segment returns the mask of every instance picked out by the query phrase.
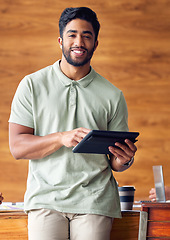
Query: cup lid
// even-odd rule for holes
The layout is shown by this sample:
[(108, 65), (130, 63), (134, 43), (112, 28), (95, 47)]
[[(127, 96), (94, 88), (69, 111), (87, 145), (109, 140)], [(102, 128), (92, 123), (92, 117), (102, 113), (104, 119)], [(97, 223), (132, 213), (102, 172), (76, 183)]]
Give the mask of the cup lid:
[(121, 191), (135, 191), (135, 187), (133, 186), (121, 186), (123, 187), (118, 187), (118, 190)]

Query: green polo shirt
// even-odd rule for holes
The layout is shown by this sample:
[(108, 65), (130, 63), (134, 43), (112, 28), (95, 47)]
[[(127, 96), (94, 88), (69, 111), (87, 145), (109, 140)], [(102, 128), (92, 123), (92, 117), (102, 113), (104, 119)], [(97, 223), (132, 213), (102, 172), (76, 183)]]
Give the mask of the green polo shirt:
[[(128, 131), (127, 120), (127, 106), (122, 92), (108, 81), (92, 69), (88, 75), (77, 81), (71, 80), (60, 71), (59, 60), (52, 65), (38, 71), (25, 77), (20, 83), (15, 94), (12, 104), (9, 122), (20, 124), (34, 129), (34, 134), (40, 136), (44, 136), (51, 133), (67, 131), (80, 127), (92, 129), (119, 131)], [(73, 153), (71, 149), (64, 146), (52, 154), (44, 158), (35, 160), (29, 160), (29, 170), (27, 184), (27, 188), (24, 201), (25, 211), (42, 208), (55, 209), (62, 212), (73, 213), (81, 213), (98, 214), (113, 217), (120, 217), (120, 206), (117, 186), (111, 170), (107, 156), (99, 154), (87, 154)]]

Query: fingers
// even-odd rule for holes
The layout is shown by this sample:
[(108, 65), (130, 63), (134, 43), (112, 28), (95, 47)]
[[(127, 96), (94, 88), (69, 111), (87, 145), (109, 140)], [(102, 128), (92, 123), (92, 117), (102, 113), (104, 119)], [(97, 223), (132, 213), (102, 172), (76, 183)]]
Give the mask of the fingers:
[(82, 128), (78, 128), (70, 131), (64, 132), (62, 134), (62, 142), (64, 146), (69, 147), (73, 147), (77, 145), (91, 130), (86, 128), (80, 127)]
[(131, 159), (133, 157), (134, 157), (136, 150), (137, 152), (137, 147), (129, 140), (127, 139), (126, 138), (125, 143), (128, 145), (122, 144), (118, 142), (115, 143), (115, 146), (119, 147), (122, 151), (123, 156), (126, 158), (127, 157)]
[(157, 201), (156, 200), (156, 197), (150, 196), (149, 195), (149, 199), (153, 202)]
[(155, 194), (156, 196), (156, 192), (155, 188), (153, 188), (148, 192), (152, 195)]
[(137, 150), (137, 148), (135, 144), (128, 139), (125, 139), (125, 143), (128, 145), (131, 150), (131, 151), (135, 153)]
[[(109, 150), (113, 155), (119, 159), (123, 159), (125, 162), (125, 163), (129, 161), (130, 161), (131, 158), (123, 151), (122, 150), (115, 147), (109, 146)], [(124, 164), (123, 161), (122, 164)]]
[(155, 188), (152, 188), (149, 192), (149, 199), (154, 202), (156, 201), (156, 192)]
[[(116, 147), (112, 147), (110, 145), (109, 150), (109, 151), (118, 158), (123, 160), (124, 158), (125, 162), (130, 161), (131, 158), (134, 157), (135, 153), (137, 150), (137, 148), (134, 143), (127, 139), (125, 141), (126, 145), (124, 144), (120, 144), (122, 143), (116, 142), (115, 144)], [(118, 147), (120, 148), (115, 148)]]
[(79, 129), (75, 129), (74, 132), (73, 137), (73, 141), (74, 141), (76, 145), (73, 146), (75, 146), (88, 134), (91, 130), (90, 129), (82, 128), (77, 128)]

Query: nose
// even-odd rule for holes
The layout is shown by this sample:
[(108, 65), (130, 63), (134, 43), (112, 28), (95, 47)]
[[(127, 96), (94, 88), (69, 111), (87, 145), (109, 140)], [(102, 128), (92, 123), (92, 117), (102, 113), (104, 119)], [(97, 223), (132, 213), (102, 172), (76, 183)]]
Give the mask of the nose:
[(83, 37), (80, 35), (78, 35), (75, 40), (75, 46), (79, 47), (84, 46), (84, 44)]

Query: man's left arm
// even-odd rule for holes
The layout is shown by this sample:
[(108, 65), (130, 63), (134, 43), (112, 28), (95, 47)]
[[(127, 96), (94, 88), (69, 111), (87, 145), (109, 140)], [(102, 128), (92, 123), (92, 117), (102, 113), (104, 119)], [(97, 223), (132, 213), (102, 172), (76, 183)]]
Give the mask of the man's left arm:
[(109, 151), (113, 154), (110, 159), (111, 163), (111, 166), (114, 171), (122, 172), (123, 171), (127, 169), (133, 164), (134, 160), (135, 153), (137, 150), (137, 149), (136, 145), (132, 142), (130, 140), (126, 139), (125, 141), (126, 145), (122, 144), (118, 142), (115, 143), (115, 146), (120, 147), (118, 148), (111, 146), (109, 147)]

